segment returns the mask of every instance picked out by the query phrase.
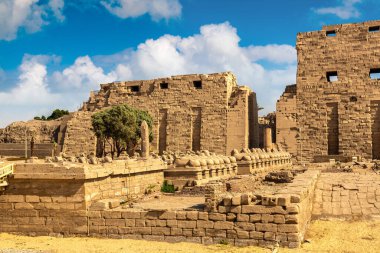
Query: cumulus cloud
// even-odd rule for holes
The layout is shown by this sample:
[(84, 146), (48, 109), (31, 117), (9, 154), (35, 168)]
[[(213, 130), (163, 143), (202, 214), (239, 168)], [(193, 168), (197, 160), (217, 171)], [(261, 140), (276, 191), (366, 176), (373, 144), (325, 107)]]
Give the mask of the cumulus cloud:
[(178, 0), (122, 0), (105, 0), (100, 2), (109, 12), (119, 17), (124, 19), (129, 18), (135, 18), (147, 14), (151, 16), (153, 20), (157, 21), (161, 19), (166, 19), (175, 18), (181, 15), (182, 6)]
[(65, 16), (63, 15), (64, 1), (65, 0), (50, 0), (48, 4), (57, 20), (61, 21), (61, 22), (65, 20)]
[[(46, 59), (42, 56), (25, 58), (20, 68), (19, 80), (14, 89), (8, 92), (0, 92), (0, 100), (14, 98), (14, 102), (9, 102), (7, 108), (11, 108), (12, 103), (20, 106), (24, 104), (23, 111), (33, 111), (33, 116), (40, 113), (34, 113), (43, 107), (39, 106), (44, 104), (45, 114), (55, 108), (64, 108), (75, 111), (83, 101), (87, 100), (90, 90), (99, 90), (99, 83), (104, 83), (121, 80), (147, 79), (181, 74), (202, 73), (210, 73), (228, 71), (234, 72), (238, 78), (239, 84), (250, 86), (258, 95), (259, 105), (265, 108), (264, 112), (274, 111), (276, 101), (283, 91), (285, 85), (295, 83), (296, 75), (296, 50), (291, 45), (274, 45), (258, 46), (252, 45), (245, 47), (239, 45), (240, 39), (235, 28), (227, 22), (220, 24), (213, 24), (202, 26), (199, 34), (187, 37), (164, 35), (155, 40), (149, 39), (139, 45), (135, 50), (130, 49), (111, 55), (106, 55), (93, 57), (85, 56), (78, 57), (72, 65), (64, 69), (47, 74), (48, 60), (53, 61), (54, 57)], [(0, 111), (3, 125), (10, 123), (11, 118), (2, 116), (5, 107), (1, 106)], [(266, 61), (265, 67), (259, 61)], [(21, 114), (18, 119), (24, 119)]]
[(362, 0), (342, 0), (340, 6), (331, 7), (319, 8), (314, 11), (318, 14), (331, 14), (343, 19), (355, 18), (360, 17), (361, 14), (356, 5), (362, 2)]
[(99, 87), (98, 84), (101, 83), (110, 82), (115, 80), (116, 76), (114, 72), (105, 75), (103, 69), (94, 65), (94, 64), (89, 56), (85, 56), (83, 57), (78, 57), (75, 61), (73, 65), (63, 70), (62, 72), (58, 71), (54, 72), (53, 75), (52, 80), (62, 88), (65, 89), (72, 89), (88, 91)]
[(14, 120), (31, 118), (36, 112), (43, 110), (46, 106), (50, 106), (55, 103), (61, 103), (59, 95), (50, 92), (47, 81), (47, 69), (45, 64), (47, 59), (45, 56), (25, 56), (19, 68), (19, 76), (14, 88), (6, 92), (0, 92), (0, 118), (6, 121), (0, 123), (9, 123)]
[(29, 33), (32, 33), (40, 31), (42, 27), (48, 24), (53, 18), (63, 22), (64, 18), (62, 12), (64, 5), (64, 0), (50, 0), (45, 4), (41, 4), (39, 0), (2, 0), (0, 3), (0, 40), (5, 40), (9, 41), (15, 39), (19, 30), (22, 29)]
[[(178, 36), (165, 35), (155, 40), (150, 39), (139, 45), (135, 51), (124, 51), (117, 56), (113, 54), (112, 59), (120, 59), (119, 66), (123, 66), (128, 75), (135, 79), (153, 78), (178, 74), (203, 73), (209, 73), (225, 71), (233, 71), (237, 76), (240, 84), (244, 84), (249, 86), (258, 93), (259, 101), (260, 105), (265, 107), (264, 113), (274, 110), (276, 100), (281, 95), (284, 85), (288, 84), (295, 83), (296, 73), (296, 64), (297, 60), (295, 47), (288, 45), (273, 45), (259, 46), (251, 45), (247, 47), (243, 47), (239, 45), (240, 39), (235, 28), (227, 22), (220, 24), (214, 24), (202, 26), (199, 34), (183, 38)], [(266, 68), (258, 61), (266, 61)], [(120, 72), (116, 76), (120, 77)], [(101, 59), (107, 61), (107, 59), (103, 58)]]

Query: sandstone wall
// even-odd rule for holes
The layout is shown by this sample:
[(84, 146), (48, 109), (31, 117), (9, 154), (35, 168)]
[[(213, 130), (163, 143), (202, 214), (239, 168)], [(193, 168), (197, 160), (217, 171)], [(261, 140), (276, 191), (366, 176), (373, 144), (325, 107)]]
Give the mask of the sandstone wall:
[(297, 126), (297, 118), (296, 95), (296, 85), (290, 85), (286, 87), (284, 92), (276, 104), (276, 143), (283, 149), (290, 153), (291, 155), (296, 156), (297, 154), (297, 133), (298, 135)]
[[(3, 156), (8, 156), (25, 157), (25, 144), (21, 143), (0, 143), (0, 155)], [(52, 143), (47, 143), (43, 144), (34, 144), (33, 152), (33, 156), (44, 158), (47, 156), (51, 156), (54, 149), (54, 144)], [(31, 155), (31, 144), (27, 142), (27, 156), (30, 157)]]
[(91, 215), (88, 211), (91, 205), (97, 201), (112, 198), (129, 198), (130, 192), (134, 196), (141, 196), (147, 188), (152, 189), (151, 185), (155, 185), (155, 190), (159, 190), (163, 180), (163, 172), (165, 165), (159, 159), (150, 159), (143, 161), (137, 160), (115, 161), (111, 164), (107, 162), (107, 169), (102, 165), (82, 165), (74, 163), (59, 164), (55, 163), (38, 163), (16, 164), (13, 177), (9, 178), (9, 185), (0, 197), (0, 232), (17, 232), (34, 235), (55, 235), (59, 234), (72, 235), (88, 234), (89, 225), (88, 220)]
[(33, 136), (35, 143), (52, 143), (54, 140), (54, 136), (57, 128), (60, 125), (61, 119), (47, 121), (37, 120), (33, 120), (26, 122), (15, 122), (9, 125), (5, 128), (0, 130), (0, 143), (25, 143), (25, 129), (27, 133), (29, 141)]
[[(311, 201), (319, 171), (308, 171), (297, 176), (293, 183), (287, 185), (279, 190), (274, 190), (268, 195), (257, 195), (246, 193), (229, 196), (220, 191), (214, 191), (207, 195), (205, 211), (201, 210), (148, 210), (125, 208), (108, 209), (107, 207), (92, 206), (96, 198), (91, 199), (92, 194), (102, 188), (102, 184), (95, 191), (92, 184), (89, 188), (87, 183), (97, 178), (106, 178), (117, 173), (122, 170), (118, 164), (111, 172), (106, 169), (100, 170), (96, 167), (84, 172), (83, 168), (67, 166), (63, 167), (43, 164), (26, 165), (16, 167), (14, 179), (10, 181), (10, 186), (0, 198), (0, 232), (17, 232), (34, 235), (79, 235), (102, 236), (116, 238), (128, 238), (174, 242), (221, 243), (228, 243), (240, 246), (254, 245), (265, 246), (272, 246), (278, 243), (282, 246), (293, 247), (298, 247), (302, 241), (311, 213)], [(147, 167), (138, 166), (141, 170)], [(103, 193), (108, 192), (105, 186)], [(214, 206), (213, 210), (208, 208)]]
[[(379, 79), (370, 79), (370, 72), (378, 72), (380, 59), (380, 34), (376, 28), (380, 25), (380, 21), (371, 21), (363, 23), (326, 26), (320, 31), (299, 33), (297, 37), (298, 66), (297, 75), (297, 110), (299, 126), (302, 130), (298, 155), (301, 156), (301, 146), (303, 159), (310, 161), (316, 156), (338, 155), (347, 157), (356, 156), (362, 156), (366, 158), (380, 158), (379, 139), (380, 119), (378, 115), (380, 95)], [(336, 73), (339, 80), (334, 81)]]
[(147, 110), (153, 118), (154, 122), (153, 129), (154, 139), (152, 145), (153, 149), (161, 153), (166, 150), (170, 151), (183, 150), (208, 150), (222, 154), (228, 154), (231, 148), (244, 148), (249, 146), (249, 133), (254, 131), (249, 129), (249, 104), (253, 109), (256, 102), (253, 97), (249, 102), (248, 96), (252, 93), (249, 89), (237, 86), (235, 77), (231, 72), (217, 74), (176, 76), (151, 80), (122, 82), (118, 82), (101, 85), (101, 90), (91, 94), (89, 101), (84, 104), (83, 110), (92, 112), (115, 104), (127, 104), (140, 109)]
[(96, 135), (92, 132), (91, 113), (89, 112), (84, 112), (80, 111), (72, 114), (70, 119), (63, 125), (60, 127), (63, 129), (60, 133), (63, 137), (63, 141), (60, 141), (62, 147), (62, 151), (68, 155), (78, 155), (82, 153), (89, 154), (91, 153), (96, 154)]

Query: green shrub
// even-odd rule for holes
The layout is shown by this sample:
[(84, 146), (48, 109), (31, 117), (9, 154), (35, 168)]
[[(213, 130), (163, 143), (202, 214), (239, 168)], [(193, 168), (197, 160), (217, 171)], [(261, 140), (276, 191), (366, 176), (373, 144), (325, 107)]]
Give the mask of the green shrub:
[(173, 184), (169, 184), (166, 180), (163, 183), (162, 188), (161, 186), (161, 191), (167, 193), (173, 193), (175, 192), (175, 188)]

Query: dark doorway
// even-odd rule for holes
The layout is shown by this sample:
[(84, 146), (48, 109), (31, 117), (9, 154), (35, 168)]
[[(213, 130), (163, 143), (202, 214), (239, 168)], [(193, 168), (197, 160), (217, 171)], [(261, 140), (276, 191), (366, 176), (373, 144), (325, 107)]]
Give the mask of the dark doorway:
[(201, 142), (200, 144), (201, 138), (201, 108), (193, 108), (192, 111), (192, 150), (195, 151), (199, 151), (201, 148)]
[(328, 103), (327, 106), (327, 124), (328, 144), (328, 155), (338, 155), (339, 153), (339, 122), (338, 107), (338, 103)]
[(372, 126), (371, 124), (372, 134), (372, 158), (375, 159), (380, 159), (380, 101), (371, 101), (371, 120)]
[(161, 109), (159, 112), (159, 146), (159, 154), (161, 154), (166, 150), (167, 146), (167, 113), (168, 115), (167, 109)]

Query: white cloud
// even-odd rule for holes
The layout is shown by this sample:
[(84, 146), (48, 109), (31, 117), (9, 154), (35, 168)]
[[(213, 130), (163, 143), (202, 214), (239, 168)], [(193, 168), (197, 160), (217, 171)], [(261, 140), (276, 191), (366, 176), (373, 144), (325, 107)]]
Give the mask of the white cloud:
[[(262, 112), (269, 112), (274, 110), (276, 101), (283, 91), (285, 85), (295, 83), (296, 75), (296, 52), (293, 46), (285, 45), (276, 45), (258, 46), (252, 45), (245, 47), (239, 45), (240, 39), (235, 28), (228, 23), (203, 25), (199, 34), (187, 37), (164, 35), (157, 39), (150, 39), (139, 45), (136, 50), (130, 49), (108, 56), (98, 56), (92, 58), (88, 56), (78, 57), (72, 65), (62, 70), (47, 75), (48, 60), (42, 56), (25, 58), (20, 68), (20, 79), (13, 90), (0, 93), (0, 99), (15, 97), (13, 102), (9, 102), (8, 107), (0, 106), (0, 113), (3, 126), (13, 120), (15, 116), (9, 117), (5, 116), (5, 108), (12, 111), (15, 103), (24, 111), (32, 111), (34, 116), (38, 110), (44, 109), (46, 114), (54, 108), (63, 108), (75, 111), (81, 103), (88, 99), (89, 91), (99, 89), (99, 84), (119, 80), (126, 80), (147, 79), (180, 74), (201, 73), (210, 73), (228, 71), (234, 72), (238, 78), (239, 84), (250, 86), (257, 93), (259, 104), (265, 108)], [(19, 119), (26, 119), (24, 114), (14, 114)], [(265, 67), (257, 61), (266, 60)], [(51, 57), (51, 61), (57, 57)]]
[(247, 53), (251, 55), (250, 56), (253, 61), (265, 60), (271, 62), (281, 64), (291, 64), (296, 62), (297, 60), (296, 49), (292, 46), (288, 45), (284, 45), (270, 44), (271, 45), (261, 46), (249, 46), (247, 49)]
[(103, 69), (94, 65), (94, 64), (89, 56), (82, 57), (78, 57), (75, 61), (73, 65), (65, 69), (61, 72), (57, 71), (53, 73), (52, 81), (57, 84), (63, 89), (72, 89), (88, 91), (93, 89), (97, 89), (99, 83), (102, 83), (114, 81), (116, 78), (116, 74), (113, 72), (105, 75)]
[(34, 114), (47, 106), (51, 106), (52, 104), (61, 102), (59, 95), (50, 92), (47, 81), (47, 71), (46, 66), (43, 62), (47, 60), (47, 57), (39, 56), (26, 56), (19, 68), (20, 73), (17, 82), (13, 88), (6, 92), (0, 92), (0, 117), (2, 120), (1, 124), (4, 125), (14, 120), (25, 119), (31, 118)]
[(334, 7), (329, 7), (316, 9), (315, 12), (318, 14), (330, 14), (335, 15), (340, 18), (343, 19), (355, 18), (360, 17), (361, 14), (356, 5), (357, 4), (362, 2), (362, 0), (342, 0), (342, 5)]
[(50, 0), (48, 4), (57, 20), (61, 21), (61, 22), (65, 20), (65, 16), (63, 15), (64, 1), (65, 0)]
[(100, 2), (108, 11), (117, 16), (124, 19), (129, 18), (135, 18), (147, 14), (151, 16), (153, 20), (157, 21), (161, 19), (167, 19), (179, 17), (181, 14), (182, 6), (178, 0), (115, 0), (105, 0)]
[(48, 24), (53, 17), (60, 21), (65, 20), (62, 11), (64, 4), (64, 0), (51, 0), (46, 4), (40, 4), (40, 0), (1, 0), (0, 5), (0, 40), (5, 40), (9, 41), (15, 39), (19, 30), (22, 29), (29, 33), (39, 32), (43, 26)]

